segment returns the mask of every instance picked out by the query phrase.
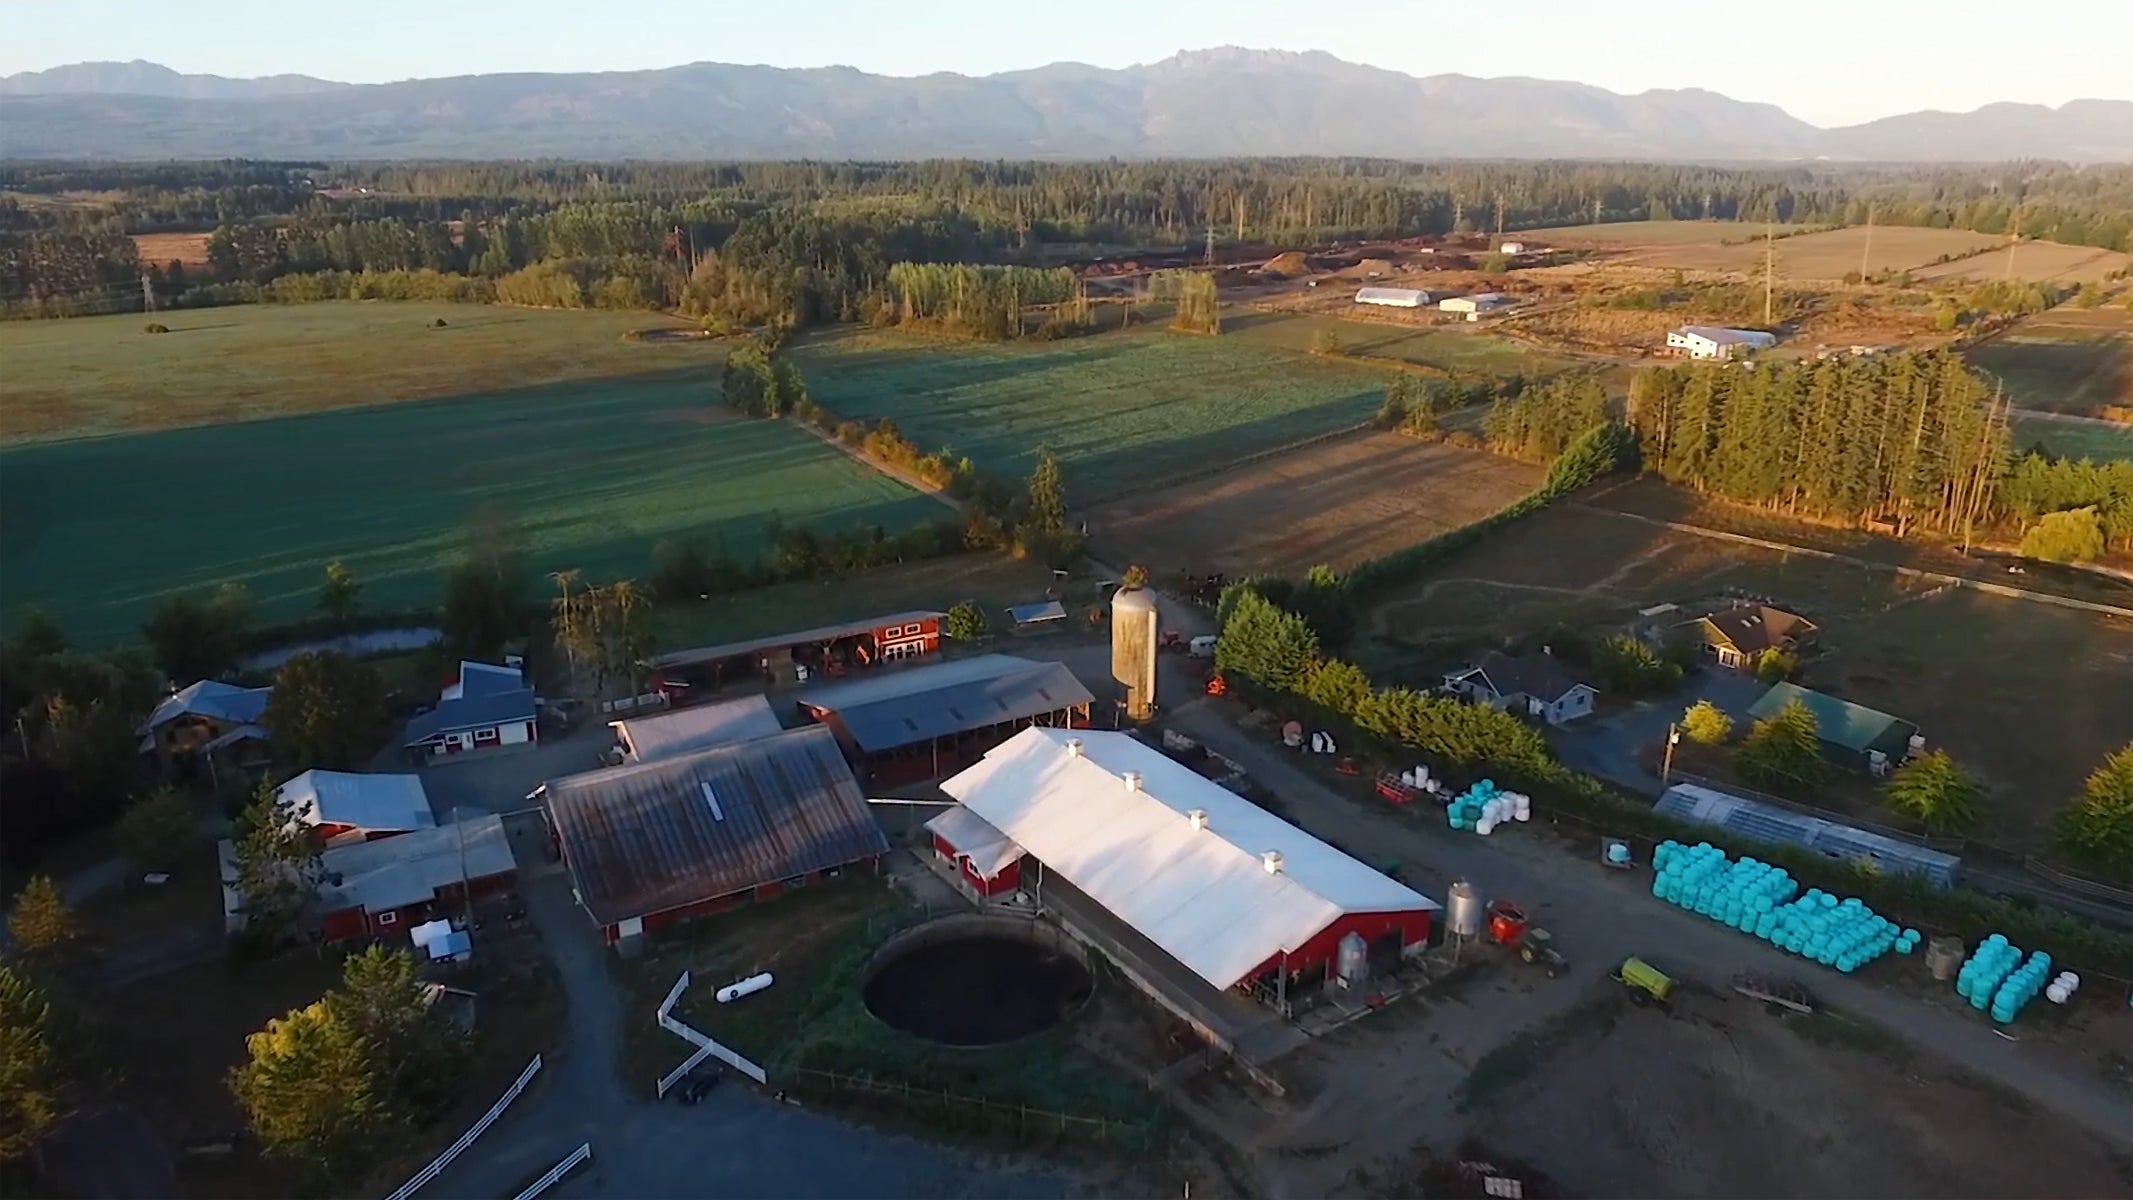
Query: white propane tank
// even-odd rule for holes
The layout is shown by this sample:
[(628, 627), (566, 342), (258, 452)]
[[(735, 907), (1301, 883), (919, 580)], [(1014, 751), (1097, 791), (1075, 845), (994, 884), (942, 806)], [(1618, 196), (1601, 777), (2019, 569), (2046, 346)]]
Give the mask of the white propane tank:
[(765, 972), (735, 982), (718, 989), (715, 996), (718, 1003), (725, 1004), (766, 989), (772, 985), (773, 977), (771, 973)]

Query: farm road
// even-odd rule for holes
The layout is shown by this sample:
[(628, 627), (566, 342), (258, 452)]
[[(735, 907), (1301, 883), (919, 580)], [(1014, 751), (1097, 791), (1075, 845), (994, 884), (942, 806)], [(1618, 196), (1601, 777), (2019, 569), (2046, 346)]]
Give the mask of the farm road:
[(1570, 958), (1566, 989), (1592, 984), (1628, 955), (1651, 956), (1663, 969), (1722, 988), (1738, 970), (1808, 977), (1823, 1000), (1978, 1075), (2012, 1088), (2124, 1149), (2133, 1152), (2133, 1128), (2124, 1101), (2093, 1080), (2063, 1073), (1958, 1011), (1913, 999), (1892, 989), (1804, 965), (1802, 960), (1651, 898), (1643, 871), (1618, 873), (1565, 857), (1561, 850), (1515, 832), (1489, 839), (1451, 833), (1342, 796), (1299, 768), (1291, 754), (1235, 727), (1233, 703), (1199, 698), (1170, 709), (1171, 725), (1243, 764), (1252, 778), (1279, 796), (1293, 818), (1316, 835), (1375, 860), (1398, 858), (1405, 874), (1439, 895), (1455, 878), (1473, 881), (1485, 897), (1517, 899), (1557, 936)]

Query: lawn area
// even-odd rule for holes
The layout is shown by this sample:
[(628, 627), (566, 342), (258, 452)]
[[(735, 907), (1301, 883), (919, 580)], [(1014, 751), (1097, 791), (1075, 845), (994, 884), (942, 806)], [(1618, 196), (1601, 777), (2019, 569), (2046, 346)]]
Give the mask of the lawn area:
[(966, 554), (940, 559), (884, 567), (852, 576), (799, 581), (716, 596), (705, 602), (664, 604), (652, 609), (650, 631), (654, 650), (668, 651), (711, 645), (909, 610), (929, 609), (945, 611), (964, 599), (980, 604), (996, 631), (1006, 627), (1005, 606), (1042, 600), (1054, 581), (1051, 571), (1037, 563), (1003, 555)]
[[(292, 305), (255, 305), (171, 312), (0, 323), (0, 443), (221, 423), (418, 399), (486, 393), (557, 382), (700, 368), (709, 375), (723, 359), (724, 346), (707, 341), (635, 342), (622, 335), (636, 329), (685, 326), (665, 316), (640, 312), (548, 311), (489, 306), (384, 302), (342, 302)], [(172, 330), (158, 336), (143, 331), (151, 318)]]
[(735, 555), (755, 552), (768, 515), (839, 531), (864, 522), (899, 529), (946, 515), (940, 505), (846, 457), (790, 423), (744, 421), (718, 406), (702, 379), (668, 377), (559, 384), (445, 400), (0, 448), (0, 612), (40, 604), (79, 642), (110, 642), (130, 635), (161, 597), (237, 580), (250, 588), (267, 622), (309, 614), (325, 563), (342, 558), (363, 581), (365, 606), (389, 609), (436, 603), (442, 567), (460, 550), (469, 516), (487, 507), (520, 524), (534, 570), (583, 569), (592, 577), (641, 576), (655, 541), (686, 534), (720, 538)]
[(1236, 458), (1367, 419), (1381, 402), (1384, 377), (1380, 371), (1307, 357), (1242, 336), (1199, 337), (1148, 329), (1051, 343), (1001, 345), (937, 340), (907, 334), (840, 330), (801, 339), (790, 352), (804, 369), (812, 396), (842, 417), (866, 420), (889, 417), (922, 448), (950, 446), (986, 471), (1017, 478), (1028, 474), (1037, 445), (1051, 444), (1064, 462), (1069, 500), (1081, 504), (1194, 467)]
[[(1155, 1127), (1163, 1106), (1151, 1092), (1080, 1048), (1097, 1024), (1121, 1019), (1103, 1006), (1137, 1010), (1143, 1007), (1115, 978), (1103, 977), (1089, 1006), (1057, 1028), (1002, 1046), (952, 1049), (892, 1030), (867, 1011), (861, 992), (869, 956), (889, 937), (926, 919), (926, 913), (872, 875), (860, 873), (680, 927), (653, 938), (640, 960), (613, 964), (631, 995), (624, 1033), (630, 1083), (644, 1087), (686, 1057), (687, 1046), (646, 1019), (684, 969), (692, 973), (692, 985), (676, 1008), (676, 1016), (764, 1066), (782, 1086), (816, 1095), (803, 1067), (953, 1093), (960, 1096)], [(876, 1115), (925, 1131), (1002, 1134), (897, 1103)], [(771, 991), (722, 1006), (713, 997), (717, 986), (766, 970), (776, 978)], [(820, 1094), (824, 1102), (847, 1108), (854, 1097), (835, 1091)]]
[(2012, 418), (2012, 439), (2017, 451), (2040, 445), (2052, 455), (2072, 459), (2086, 458), (2098, 461), (2110, 459), (2133, 459), (2133, 426), (2097, 422), (2056, 420), (2041, 414), (2028, 414), (2017, 411)]
[(1969, 362), (2004, 382), (2015, 404), (2027, 408), (2086, 415), (2106, 406), (2133, 407), (2133, 315), (2120, 308), (2079, 309), (2063, 306), (2026, 319), (1967, 352)]
[(1315, 313), (1242, 311), (1223, 315), (1224, 335), (1307, 354), (1321, 330), (1333, 332), (1344, 354), (1361, 359), (1390, 359), (1426, 368), (1473, 376), (1546, 375), (1569, 368), (1571, 361), (1498, 336), (1450, 327), (1418, 327), (1349, 319)]

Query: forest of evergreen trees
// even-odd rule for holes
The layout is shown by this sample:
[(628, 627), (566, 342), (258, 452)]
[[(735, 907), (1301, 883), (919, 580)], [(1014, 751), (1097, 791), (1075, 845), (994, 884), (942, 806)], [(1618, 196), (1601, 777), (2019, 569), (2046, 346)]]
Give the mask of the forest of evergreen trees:
[(1848, 223), (1911, 224), (2005, 232), (2019, 213), (2025, 236), (2133, 250), (2133, 168), (2021, 164), (1973, 167), (1722, 167), (1620, 163), (1411, 163), (1383, 160), (1270, 159), (1083, 163), (922, 162), (892, 163), (81, 164), (18, 162), (0, 165), (0, 306), (13, 315), (59, 315), (139, 304), (136, 271), (113, 235), (178, 230), (215, 232), (214, 265), (199, 279), (149, 263), (168, 301), (208, 286), (195, 303), (265, 298), (249, 290), (289, 274), (423, 270), (496, 279), (536, 264), (570, 259), (587, 292), (605, 290), (588, 272), (616, 260), (655, 264), (667, 281), (641, 292), (746, 321), (782, 308), (801, 321), (853, 319), (893, 262), (1042, 263), (1045, 247), (1181, 245), (1214, 230), (1226, 240), (1295, 243), (1361, 237), (1447, 233), (1490, 225), (1500, 197), (1507, 228), (1665, 217)]
[(1998, 523), (2026, 525), (2045, 513), (2093, 506), (2107, 538), (2118, 545), (2133, 542), (2133, 463), (2062, 462), (2036, 453), (2014, 458), (2004, 406), (1956, 354), (1905, 354), (1774, 364), (1695, 363), (1643, 370), (1633, 378), (1627, 415), (1638, 436), (1644, 469), (1693, 491), (1792, 515), (1851, 523), (1873, 522), (1961, 537)]

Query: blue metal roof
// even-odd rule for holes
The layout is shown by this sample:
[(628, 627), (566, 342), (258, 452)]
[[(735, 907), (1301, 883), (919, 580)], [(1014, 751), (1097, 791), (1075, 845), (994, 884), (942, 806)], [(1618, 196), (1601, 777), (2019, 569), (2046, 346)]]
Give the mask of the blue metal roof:
[(865, 677), (798, 694), (799, 703), (823, 712), (862, 752), (874, 753), (1094, 702), (1092, 695), (1064, 665), (994, 654), (904, 669), (876, 670)]
[(889, 845), (831, 732), (818, 725), (668, 759), (599, 770), (551, 781), (542, 789), (580, 898), (595, 920), (605, 925), (727, 895), (884, 853)]
[(1678, 784), (1668, 788), (1654, 806), (1654, 811), (1680, 820), (1728, 831), (1764, 844), (1799, 846), (1840, 860), (1869, 862), (1882, 871), (1920, 874), (1939, 887), (1952, 886), (1960, 866), (1959, 858), (1924, 846), (1692, 784)]
[(523, 687), (513, 691), (482, 694), (441, 701), (433, 710), (410, 719), (403, 739), (406, 746), (416, 746), (446, 734), (535, 720), (537, 712), (533, 689)]

